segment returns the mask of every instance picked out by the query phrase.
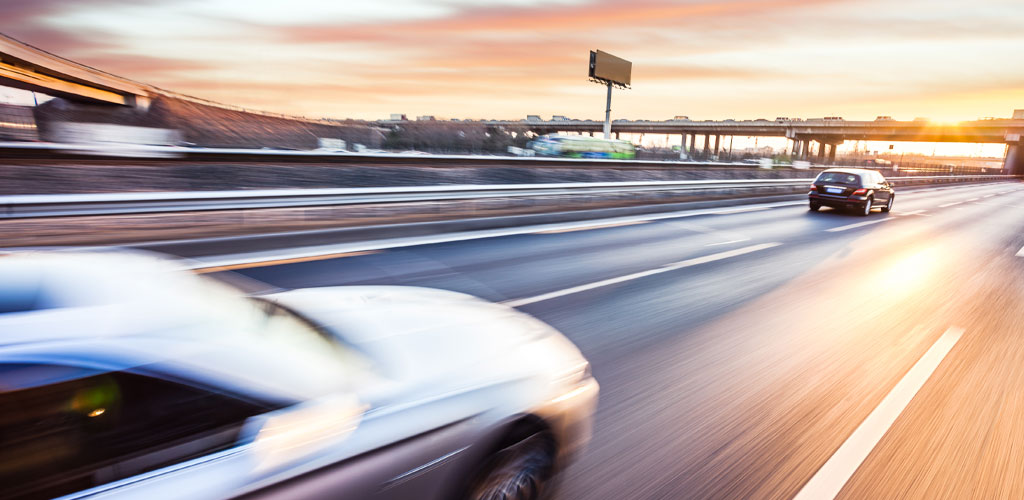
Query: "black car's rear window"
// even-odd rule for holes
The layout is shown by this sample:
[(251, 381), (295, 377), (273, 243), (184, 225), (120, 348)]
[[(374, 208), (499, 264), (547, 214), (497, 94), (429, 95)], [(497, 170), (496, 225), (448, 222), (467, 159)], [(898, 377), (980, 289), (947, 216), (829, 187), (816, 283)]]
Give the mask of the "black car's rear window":
[(820, 174), (815, 183), (826, 183), (848, 185), (860, 185), (861, 181), (860, 177), (855, 174), (840, 172), (827, 172)]

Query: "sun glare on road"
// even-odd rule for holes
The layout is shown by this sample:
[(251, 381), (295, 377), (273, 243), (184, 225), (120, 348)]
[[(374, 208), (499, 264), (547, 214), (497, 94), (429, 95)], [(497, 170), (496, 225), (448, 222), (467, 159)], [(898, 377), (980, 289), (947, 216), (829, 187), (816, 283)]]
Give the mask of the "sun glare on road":
[(868, 280), (869, 285), (877, 288), (881, 284), (882, 291), (888, 298), (896, 300), (905, 299), (919, 292), (942, 267), (943, 259), (940, 250), (936, 247), (931, 247), (912, 253), (898, 259), (884, 269), (877, 278)]

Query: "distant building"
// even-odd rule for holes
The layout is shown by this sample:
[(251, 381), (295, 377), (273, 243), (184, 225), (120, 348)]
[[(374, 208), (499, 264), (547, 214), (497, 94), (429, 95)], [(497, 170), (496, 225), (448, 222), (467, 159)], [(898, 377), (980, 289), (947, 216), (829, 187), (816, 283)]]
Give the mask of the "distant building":
[(561, 115), (553, 115), (552, 117), (552, 121), (570, 121), (568, 117)]
[(526, 120), (528, 122), (539, 122), (543, 121), (539, 115), (527, 115)]
[(690, 119), (688, 116), (684, 115), (677, 115), (673, 117), (673, 120), (685, 121), (689, 121)]
[(1024, 119), (1024, 109), (1015, 109), (1013, 113), (1013, 119)]
[(416, 117), (417, 122), (418, 121), (436, 121), (435, 117), (431, 115), (425, 115)]
[(404, 114), (397, 113), (393, 113), (391, 114), (390, 115), (390, 120), (395, 121), (407, 121), (408, 119), (406, 115)]

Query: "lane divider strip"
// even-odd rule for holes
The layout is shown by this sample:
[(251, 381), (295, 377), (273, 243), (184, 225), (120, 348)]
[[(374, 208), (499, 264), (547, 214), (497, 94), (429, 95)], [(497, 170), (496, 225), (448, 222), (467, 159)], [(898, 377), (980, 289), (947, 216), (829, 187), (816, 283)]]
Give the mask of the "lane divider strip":
[(892, 220), (895, 220), (891, 218), (886, 218), (882, 219), (879, 219), (861, 222), (833, 228), (828, 229), (824, 230), (827, 232), (839, 232), (847, 230)]
[(830, 458), (803, 487), (793, 500), (819, 500), (834, 499), (872, 451), (963, 335), (964, 329), (953, 326), (946, 330), (943, 334), (906, 374)]
[(779, 246), (781, 243), (774, 242), (750, 246), (689, 259), (670, 264), (654, 269), (631, 274), (564, 289), (531, 297), (501, 302), (509, 307), (518, 307), (599, 288), (659, 274), (755, 252)]

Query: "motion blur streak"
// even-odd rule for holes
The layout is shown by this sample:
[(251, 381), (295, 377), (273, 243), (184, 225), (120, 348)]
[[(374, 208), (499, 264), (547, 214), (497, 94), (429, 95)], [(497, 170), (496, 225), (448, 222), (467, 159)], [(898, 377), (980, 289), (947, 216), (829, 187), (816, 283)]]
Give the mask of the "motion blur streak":
[[(733, 250), (777, 241), (777, 247), (520, 305), (522, 309), (561, 330), (584, 352), (602, 389), (592, 443), (579, 461), (567, 470), (559, 492), (564, 499), (793, 498), (939, 338), (954, 325), (968, 332), (942, 361), (838, 494), (838, 498), (1024, 498), (1024, 460), (1019, 452), (1024, 433), (1024, 346), (1019, 337), (1024, 328), (1024, 259), (1015, 256), (1024, 244), (1023, 185), (1013, 182), (910, 193), (900, 198), (891, 214), (873, 213), (866, 218), (825, 209), (813, 214), (803, 206), (781, 206), (754, 212), (697, 215), (686, 219), (556, 234), (530, 234), (393, 249), (374, 255), (244, 270), (245, 274), (283, 287), (365, 283), (425, 285), (473, 293), (495, 301), (506, 301), (621, 277), (708, 255), (705, 245), (743, 237), (749, 240), (715, 248)], [(988, 205), (941, 206), (991, 194)], [(876, 220), (888, 221), (834, 232), (830, 229)], [(932, 217), (900, 217), (922, 209)]]

